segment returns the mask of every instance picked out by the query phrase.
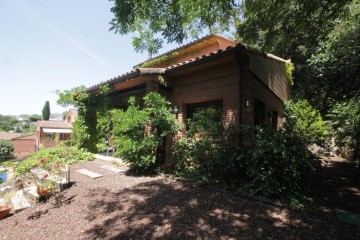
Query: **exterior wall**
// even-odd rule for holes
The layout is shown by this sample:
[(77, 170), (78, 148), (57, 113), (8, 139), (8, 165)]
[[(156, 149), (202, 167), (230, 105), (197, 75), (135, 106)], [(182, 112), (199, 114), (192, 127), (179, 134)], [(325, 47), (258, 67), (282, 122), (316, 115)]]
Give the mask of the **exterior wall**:
[(36, 150), (35, 143), (35, 139), (15, 139), (13, 140), (14, 150), (14, 154), (16, 157), (20, 157), (28, 155)]
[(277, 97), (284, 101), (289, 100), (289, 86), (288, 81), (286, 77), (286, 69), (285, 62), (280, 61), (269, 58), (255, 54), (249, 53), (250, 59), (250, 68), (254, 75), (273, 91)]
[[(251, 78), (251, 82), (249, 90), (250, 94), (250, 100), (248, 108), (248, 112), (253, 112), (253, 107), (255, 98), (265, 103), (266, 122), (266, 126), (271, 127), (272, 125), (272, 120), (268, 115), (269, 112), (273, 112), (274, 111), (278, 112), (277, 124), (278, 128), (282, 123), (283, 115), (283, 101), (278, 97), (260, 80), (254, 75), (252, 73)], [(253, 119), (250, 119), (251, 122), (253, 122)]]
[(238, 71), (235, 62), (227, 62), (214, 68), (206, 68), (178, 78), (173, 80), (173, 92), (170, 101), (179, 107), (179, 111), (178, 118), (181, 122), (185, 123), (187, 117), (186, 114), (187, 110), (186, 108), (187, 104), (213, 101), (218, 100), (222, 100), (223, 108), (223, 113), (225, 117), (225, 128), (231, 124), (237, 125), (238, 121), (239, 96), (238, 85)]

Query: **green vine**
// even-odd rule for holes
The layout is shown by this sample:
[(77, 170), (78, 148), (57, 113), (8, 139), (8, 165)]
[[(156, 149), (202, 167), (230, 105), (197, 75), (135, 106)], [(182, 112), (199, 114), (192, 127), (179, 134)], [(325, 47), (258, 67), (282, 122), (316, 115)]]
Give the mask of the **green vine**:
[(294, 85), (293, 72), (295, 68), (294, 64), (290, 63), (291, 62), (287, 62), (285, 63), (286, 73), (286, 77), (288, 81), (291, 86)]
[(99, 135), (97, 130), (98, 120), (98, 112), (102, 115), (106, 113), (112, 108), (111, 95), (113, 93), (114, 89), (107, 84), (101, 86), (98, 94), (92, 93), (83, 92), (78, 95), (76, 99), (78, 110), (78, 117), (74, 125), (74, 137), (76, 144), (78, 148), (84, 148), (92, 152), (97, 152), (97, 148), (96, 145), (99, 139)]

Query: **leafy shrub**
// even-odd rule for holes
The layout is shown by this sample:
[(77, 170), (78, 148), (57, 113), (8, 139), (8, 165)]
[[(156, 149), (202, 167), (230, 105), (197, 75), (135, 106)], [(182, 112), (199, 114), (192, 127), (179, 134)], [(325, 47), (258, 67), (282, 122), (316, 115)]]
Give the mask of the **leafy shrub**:
[(15, 165), (15, 170), (16, 174), (21, 174), (26, 172), (33, 168), (40, 166), (39, 159), (46, 158), (49, 164), (54, 164), (57, 162), (62, 165), (67, 163), (72, 164), (85, 161), (91, 160), (95, 159), (94, 158), (93, 154), (89, 152), (84, 149), (77, 149), (76, 147), (72, 147), (66, 146), (66, 143), (62, 143), (53, 148), (44, 148), (35, 153), (32, 154), (24, 160)]
[(334, 106), (330, 112), (329, 116), (331, 119), (332, 126), (335, 132), (336, 140), (336, 144), (343, 149), (344, 152), (351, 156), (352, 160), (359, 166), (360, 160), (360, 98), (355, 98), (343, 103), (339, 103)]
[(188, 123), (188, 130), (185, 136), (179, 139), (173, 146), (173, 151), (175, 162), (176, 174), (196, 179), (202, 181), (225, 184), (227, 186), (233, 186), (237, 184), (244, 175), (243, 160), (243, 155), (240, 150), (236, 147), (232, 141), (225, 141), (224, 134), (224, 130), (222, 122), (222, 115), (220, 111), (213, 108), (201, 109), (194, 114), (192, 119)]
[(308, 149), (306, 141), (290, 131), (282, 130), (274, 132), (258, 128), (255, 137), (254, 145), (250, 149), (246, 163), (247, 174), (250, 179), (249, 189), (253, 192), (272, 197), (283, 197), (289, 195), (298, 196), (306, 191), (310, 185), (311, 181), (320, 168), (320, 162)]
[(298, 135), (306, 138), (310, 141), (319, 143), (323, 142), (325, 137), (328, 133), (328, 126), (322, 118), (320, 114), (317, 110), (313, 108), (307, 100), (300, 100), (296, 102), (291, 100), (285, 103), (285, 109), (284, 113), (286, 117), (285, 127), (290, 128), (294, 133)]
[(13, 149), (14, 151), (13, 145), (11, 141), (1, 140), (0, 141), (0, 160), (4, 159), (5, 160), (9, 158), (13, 157)]
[(153, 170), (156, 166), (158, 161), (165, 156), (160, 156), (161, 148), (166, 136), (173, 134), (178, 130), (178, 123), (171, 112), (170, 103), (163, 97), (157, 93), (148, 93), (143, 99), (144, 101), (144, 107), (142, 110), (136, 103), (136, 99), (133, 97), (129, 99), (129, 106), (127, 110), (114, 110), (112, 119), (113, 123), (113, 133), (117, 150), (115, 154), (121, 156), (126, 161), (130, 163), (135, 170), (142, 171), (148, 171)]
[[(255, 129), (251, 128), (245, 130), (255, 133), (250, 141), (242, 146), (241, 148), (236, 146), (234, 141), (229, 141), (233, 137), (229, 135), (226, 141), (224, 138), (224, 130), (217, 117), (204, 119), (205, 112), (198, 111), (190, 124), (186, 136), (179, 138), (177, 142), (173, 145), (173, 150), (176, 174), (212, 183), (220, 184), (224, 187), (230, 187), (232, 188), (243, 187), (256, 194), (260, 194), (273, 197), (287, 197), (292, 196), (298, 197), (307, 190), (311, 183), (311, 181), (320, 168), (320, 162), (308, 149), (308, 140), (298, 133), (303, 128), (295, 128), (293, 124), (288, 123), (283, 130), (276, 131), (266, 130), (259, 128)], [(203, 126), (206, 121), (206, 127)]]

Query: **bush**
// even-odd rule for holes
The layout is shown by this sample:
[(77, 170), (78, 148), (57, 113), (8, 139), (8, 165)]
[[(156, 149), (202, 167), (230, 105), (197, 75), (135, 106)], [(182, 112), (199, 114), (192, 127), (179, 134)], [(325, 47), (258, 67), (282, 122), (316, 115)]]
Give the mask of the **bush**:
[(37, 152), (32, 154), (24, 160), (15, 165), (15, 174), (21, 174), (27, 172), (31, 169), (40, 166), (39, 159), (42, 158), (46, 158), (49, 165), (53, 164), (57, 162), (62, 165), (67, 163), (72, 164), (85, 161), (91, 160), (95, 159), (94, 158), (93, 154), (89, 152), (84, 149), (79, 149), (75, 147), (70, 147), (66, 145), (66, 141), (65, 143), (60, 144), (53, 148), (44, 148)]
[(144, 107), (142, 110), (136, 103), (136, 99), (132, 96), (129, 101), (129, 106), (127, 110), (115, 110), (112, 112), (113, 130), (117, 152), (116, 150), (115, 154), (122, 157), (126, 162), (131, 164), (133, 169), (140, 171), (151, 171), (155, 169), (157, 165), (165, 156), (161, 155), (163, 143), (165, 137), (175, 133), (178, 128), (178, 124), (172, 113), (171, 114), (170, 104), (166, 99), (157, 93), (149, 93), (143, 98), (144, 102)]
[(329, 117), (331, 118), (332, 128), (334, 129), (336, 138), (336, 144), (343, 149), (346, 155), (349, 155), (352, 160), (359, 166), (360, 160), (360, 98), (355, 98), (343, 103), (339, 103), (334, 106), (330, 112)]
[(291, 100), (285, 103), (285, 107), (284, 114), (286, 118), (285, 127), (289, 129), (290, 128), (296, 134), (300, 136), (304, 137), (310, 142), (317, 143), (321, 143), (324, 141), (325, 137), (328, 133), (328, 126), (322, 118), (320, 114), (317, 110), (313, 108), (307, 100), (300, 100), (296, 102)]
[(320, 168), (320, 162), (308, 149), (307, 142), (292, 132), (281, 130), (274, 132), (265, 130), (258, 128), (255, 138), (254, 145), (251, 147), (246, 163), (247, 174), (250, 179), (249, 190), (257, 194), (274, 197), (282, 197), (290, 195), (297, 197), (308, 190), (311, 182)]
[(11, 141), (1, 140), (0, 141), (0, 160), (8, 160), (8, 159), (13, 157), (13, 149), (14, 151), (13, 145)]

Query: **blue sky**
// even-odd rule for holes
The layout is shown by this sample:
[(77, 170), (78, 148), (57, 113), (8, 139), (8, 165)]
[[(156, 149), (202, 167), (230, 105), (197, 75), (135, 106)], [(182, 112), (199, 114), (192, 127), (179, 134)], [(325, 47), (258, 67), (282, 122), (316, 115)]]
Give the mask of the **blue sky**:
[[(63, 112), (68, 110), (56, 105), (57, 95), (52, 91), (69, 89), (81, 85), (90, 86), (130, 71), (134, 65), (146, 60), (147, 54), (134, 53), (131, 43), (131, 36), (122, 36), (109, 31), (109, 23), (114, 16), (110, 11), (113, 3), (106, 0), (78, 0), (74, 1), (68, 0), (57, 1), (53, 0), (0, 0), (0, 112), (3, 115), (40, 114), (46, 100), (50, 101), (51, 112)], [(176, 46), (166, 45), (160, 53), (170, 50)]]

